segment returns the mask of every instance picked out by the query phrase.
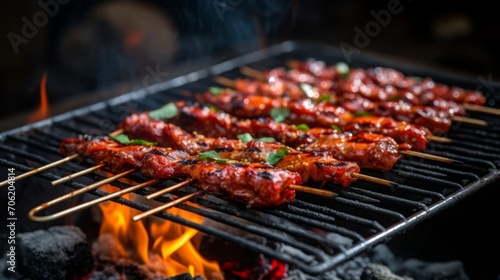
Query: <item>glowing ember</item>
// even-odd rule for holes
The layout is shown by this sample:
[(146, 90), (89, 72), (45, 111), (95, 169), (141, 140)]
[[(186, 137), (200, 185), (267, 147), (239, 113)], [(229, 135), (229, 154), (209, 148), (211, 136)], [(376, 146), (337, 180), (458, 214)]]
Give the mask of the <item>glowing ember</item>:
[[(191, 240), (199, 231), (162, 219), (154, 219), (147, 226), (141, 221), (133, 222), (132, 217), (140, 213), (138, 210), (112, 202), (107, 202), (100, 205), (103, 215), (103, 219), (100, 230), (99, 239), (113, 240), (108, 246), (112, 249), (107, 254), (113, 261), (130, 260), (140, 264), (144, 264), (161, 277), (170, 277), (188, 272), (193, 276), (200, 275), (208, 279), (224, 279), (217, 262), (208, 261), (202, 257)], [(199, 216), (173, 207), (167, 211), (174, 215), (178, 215), (193, 222), (201, 223), (203, 218)], [(131, 199), (131, 194), (126, 194), (124, 198)], [(108, 186), (107, 190), (112, 191)]]
[(38, 109), (34, 112), (28, 116), (27, 122), (30, 123), (38, 121), (44, 119), (48, 116), (48, 102), (46, 86), (47, 80), (47, 72), (44, 72), (40, 82), (40, 105)]

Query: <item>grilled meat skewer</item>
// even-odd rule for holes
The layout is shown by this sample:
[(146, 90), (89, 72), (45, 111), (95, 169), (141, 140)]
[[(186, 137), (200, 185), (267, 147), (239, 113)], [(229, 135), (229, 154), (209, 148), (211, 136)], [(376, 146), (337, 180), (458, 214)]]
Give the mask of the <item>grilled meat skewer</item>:
[[(374, 101), (378, 101), (397, 100), (401, 99), (413, 105), (424, 105), (436, 100), (443, 101), (451, 101), (460, 104), (466, 103), (480, 105), (484, 105), (486, 101), (485, 97), (481, 92), (469, 90), (454, 86), (450, 86), (436, 82), (430, 78), (419, 78), (409, 77), (394, 69), (386, 67), (377, 67), (364, 69), (358, 68), (352, 69), (347, 73), (341, 73), (336, 65), (331, 65), (327, 66), (325, 62), (309, 59), (308, 60), (289, 63), (296, 70), (291, 73), (283, 68), (278, 68), (267, 72), (263, 76), (286, 77), (295, 80), (300, 77), (299, 81), (307, 78), (314, 81), (317, 85), (322, 81), (330, 81), (335, 84), (336, 92), (351, 92), (358, 93)], [(305, 76), (309, 73), (311, 77)]]
[(280, 169), (268, 164), (260, 163), (245, 163), (234, 161), (227, 163), (220, 163), (204, 160), (181, 151), (158, 147), (137, 145), (127, 146), (122, 145), (106, 137), (98, 138), (80, 137), (66, 138), (60, 145), (60, 152), (64, 155), (78, 154), (83, 157), (91, 158), (95, 163), (105, 163), (113, 173), (133, 168), (139, 168), (144, 175), (157, 179), (188, 178), (196, 178), (196, 186), (208, 192), (225, 194), (233, 199), (246, 202), (249, 206), (262, 207), (277, 205), (293, 200), (296, 192), (288, 186), (301, 184), (301, 178), (298, 173)]
[[(402, 100), (396, 101), (386, 101), (374, 102), (361, 95), (349, 92), (345, 92), (339, 93), (322, 91), (318, 88), (312, 87), (308, 89), (309, 94), (306, 94), (299, 84), (289, 81), (286, 87), (277, 87), (285, 91), (279, 94), (275, 87), (271, 86), (272, 91), (269, 90), (269, 83), (276, 83), (278, 78), (271, 78), (269, 82), (265, 82), (257, 80), (241, 79), (235, 79), (234, 84), (235, 90), (243, 95), (247, 95), (263, 96), (273, 98), (279, 98), (285, 101), (292, 101), (301, 102), (304, 100), (311, 99), (319, 106), (324, 107), (329, 105), (342, 108), (351, 114), (355, 115), (361, 112), (373, 116), (392, 118), (394, 122), (402, 122), (401, 125), (416, 125), (430, 130), (427, 134), (444, 134), (450, 129), (453, 116), (465, 116), (465, 109), (460, 105), (454, 102), (448, 102), (444, 100), (434, 100), (432, 106), (422, 105), (413, 105)], [(249, 97), (248, 100), (259, 99), (256, 97)], [(349, 123), (358, 120), (353, 118)], [(319, 103), (313, 100), (322, 100)], [(266, 97), (265, 102), (269, 101)]]
[[(427, 137), (432, 135), (431, 131), (427, 128), (418, 126), (405, 122), (397, 122), (391, 118), (373, 117), (369, 119), (365, 117), (363, 126), (354, 126), (358, 120), (356, 116), (349, 112), (344, 108), (328, 104), (323, 102), (319, 103), (315, 103), (309, 99), (305, 99), (298, 101), (288, 101), (284, 99), (279, 99), (254, 95), (250, 96), (236, 93), (232, 91), (227, 90), (214, 96), (210, 91), (197, 95), (199, 101), (203, 103), (213, 104), (225, 112), (240, 118), (248, 118), (271, 117), (273, 110), (280, 109), (285, 109), (288, 115), (284, 121), (290, 124), (306, 124), (312, 127), (322, 127), (329, 128), (333, 125), (339, 127), (344, 131), (348, 131), (354, 134), (364, 132), (369, 132), (381, 134), (392, 137), (399, 143), (408, 143), (418, 150), (425, 150), (427, 143)], [(367, 119), (374, 125), (368, 126)], [(379, 126), (382, 124), (386, 126)]]
[[(291, 146), (287, 142), (294, 143), (301, 142), (293, 147), (303, 152), (329, 152), (337, 160), (356, 162), (361, 167), (386, 171), (392, 169), (393, 165), (402, 157), (398, 150), (411, 150), (408, 144), (398, 144), (391, 138), (385, 136), (368, 133), (362, 133), (354, 135), (339, 133), (334, 130), (325, 135), (319, 134), (313, 138), (307, 134), (291, 129), (289, 134), (284, 130), (276, 130), (276, 133), (282, 134), (286, 145)], [(148, 113), (130, 115), (119, 125), (126, 133), (135, 137), (157, 142), (161, 145), (172, 145), (181, 146), (186, 150), (213, 149), (210, 143), (222, 142), (226, 140), (199, 137), (194, 139), (177, 128), (177, 133), (172, 125), (158, 120), (151, 119)], [(189, 107), (189, 116), (179, 118), (185, 123), (191, 123), (190, 129), (195, 132), (197, 127), (206, 131), (212, 131), (212, 137), (223, 137), (228, 136), (215, 120), (220, 120), (222, 125), (228, 125), (233, 127), (231, 137), (235, 132), (244, 133), (251, 133), (258, 129), (262, 133), (268, 133), (273, 131), (266, 131), (264, 126), (249, 126), (254, 123), (246, 123), (240, 126), (237, 121), (226, 123), (231, 120), (224, 118), (219, 118), (215, 112), (210, 113), (200, 108)], [(227, 140), (225, 147), (235, 147), (234, 140)], [(211, 116), (213, 120), (207, 121), (207, 116)], [(315, 142), (317, 150), (312, 149)], [(241, 144), (236, 144), (238, 148), (241, 148)], [(166, 121), (176, 121), (175, 118)], [(272, 124), (266, 128), (273, 128)]]
[(147, 113), (130, 115), (119, 126), (130, 136), (156, 142), (163, 146), (185, 151), (192, 155), (196, 155), (203, 152), (216, 151), (223, 158), (241, 161), (260, 162), (265, 162), (270, 154), (287, 151), (275, 165), (276, 167), (300, 173), (303, 182), (310, 180), (321, 182), (327, 181), (339, 184), (345, 188), (357, 180), (351, 174), (360, 172), (360, 166), (353, 162), (336, 160), (328, 151), (318, 152), (302, 152), (277, 142), (250, 141), (246, 143), (240, 140), (232, 139), (206, 137), (202, 135), (193, 135), (170, 123), (151, 119)]

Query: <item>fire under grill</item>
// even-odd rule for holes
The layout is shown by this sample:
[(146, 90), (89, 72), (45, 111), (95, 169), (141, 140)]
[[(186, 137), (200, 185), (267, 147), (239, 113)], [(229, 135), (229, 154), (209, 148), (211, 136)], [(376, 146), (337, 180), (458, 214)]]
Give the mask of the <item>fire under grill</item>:
[[(405, 156), (390, 172), (363, 170), (364, 174), (395, 182), (395, 187), (383, 186), (359, 180), (347, 189), (332, 185), (327, 187), (337, 193), (338, 197), (328, 198), (299, 192), (294, 201), (277, 207), (256, 209), (211, 194), (195, 197), (190, 200), (193, 204), (180, 204), (175, 207), (206, 217), (211, 223), (197, 224), (178, 216), (161, 211), (157, 216), (187, 226), (281, 261), (312, 275), (316, 275), (327, 271), (378, 244), (386, 241), (437, 213), (446, 209), (480, 189), (489, 185), (500, 177), (500, 118), (485, 114), (469, 113), (469, 117), (485, 120), (489, 126), (483, 127), (458, 122), (446, 136), (452, 139), (452, 143), (430, 143), (426, 152), (460, 161), (464, 164), (451, 164)], [(245, 65), (258, 69), (268, 69), (284, 65), (288, 59), (304, 60), (311, 57), (327, 61), (345, 61), (340, 49), (307, 43), (286, 42), (252, 53), (246, 54), (203, 70), (179, 77), (158, 85), (128, 94), (37, 123), (6, 132), (1, 134), (0, 153), (0, 165), (15, 169), (18, 174), (60, 159), (59, 144), (65, 138), (81, 134), (106, 135), (116, 129), (116, 125), (132, 113), (153, 110), (171, 101), (193, 98), (186, 92), (197, 92), (218, 84), (213, 81), (213, 75), (221, 75), (232, 79), (243, 76), (238, 69)], [(392, 67), (410, 75), (431, 77), (437, 81), (467, 88), (477, 88), (480, 82), (455, 77), (368, 56), (353, 54), (349, 64), (355, 67), (383, 66)], [(37, 180), (52, 181), (93, 166), (92, 162), (76, 159), (37, 174)], [(99, 173), (91, 173), (63, 184), (69, 188), (78, 190), (107, 177)], [(128, 175), (126, 181), (113, 181), (113, 185), (123, 189), (148, 180), (138, 172)], [(188, 186), (155, 199), (160, 202), (168, 202), (177, 197), (196, 192), (197, 188)], [(116, 197), (114, 201), (142, 211), (152, 209), (147, 204)], [(141, 196), (149, 195), (158, 189), (178, 182), (166, 181), (152, 187), (138, 189), (135, 193)], [(101, 197), (109, 194), (105, 191), (94, 189), (87, 193)], [(500, 86), (488, 85), (491, 94), (499, 94)], [(42, 213), (48, 215), (57, 210), (49, 209)]]

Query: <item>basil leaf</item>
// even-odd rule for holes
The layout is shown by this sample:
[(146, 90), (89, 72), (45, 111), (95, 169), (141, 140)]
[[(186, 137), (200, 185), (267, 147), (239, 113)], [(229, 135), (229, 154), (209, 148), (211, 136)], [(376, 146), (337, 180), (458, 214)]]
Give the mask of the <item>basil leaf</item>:
[(136, 145), (151, 146), (156, 146), (157, 144), (157, 142), (151, 142), (141, 139), (134, 139), (130, 141), (130, 144)]
[(242, 141), (246, 143), (250, 142), (250, 141), (254, 140), (254, 139), (251, 134), (247, 133), (245, 133), (237, 135), (237, 138)]
[(370, 117), (371, 115), (370, 113), (366, 112), (357, 112), (352, 115), (355, 117)]
[(347, 77), (348, 76), (350, 72), (350, 68), (349, 68), (348, 64), (344, 63), (345, 62), (340, 62), (336, 64), (336, 68), (337, 72), (343, 76), (343, 77)]
[(254, 137), (250, 134), (248, 133), (245, 133), (237, 135), (237, 138), (245, 143), (247, 143), (253, 140), (256, 140), (262, 142), (276, 142), (276, 140), (272, 137), (262, 137), (257, 139), (253, 138)]
[(264, 137), (256, 139), (261, 142), (276, 142), (275, 138), (271, 137)]
[(171, 102), (156, 110), (152, 111), (149, 112), (149, 117), (153, 119), (168, 119), (173, 117), (177, 115), (178, 111), (178, 110), (177, 106), (173, 103)]
[(301, 123), (303, 124), (300, 124), (296, 126), (297, 128), (298, 129), (302, 131), (306, 131), (310, 129), (310, 128), (307, 124)]
[(342, 132), (342, 129), (338, 126), (334, 124), (333, 125), (332, 123), (331, 128), (337, 131), (338, 132)]
[(328, 94), (326, 94), (317, 99), (317, 103), (325, 102), (326, 103), (330, 102), (330, 101), (332, 97), (332, 95)]
[(121, 144), (122, 144), (126, 145), (130, 143), (130, 141), (129, 137), (125, 134), (111, 135), (110, 133), (109, 137), (115, 141)]
[(315, 93), (312, 86), (308, 84), (304, 83), (300, 83), (299, 86), (306, 96), (311, 99), (314, 98), (316, 94)]
[(227, 159), (221, 158), (219, 154), (216, 152), (212, 150), (211, 151), (203, 152), (198, 154), (200, 159), (205, 160), (213, 160), (217, 163), (229, 163), (236, 162), (236, 160)]
[(273, 120), (278, 123), (281, 122), (283, 122), (290, 114), (290, 110), (287, 108), (273, 108), (272, 110), (271, 108), (270, 114)]
[(153, 146), (157, 145), (157, 143), (144, 140), (140, 139), (136, 139), (130, 140), (128, 136), (124, 134), (120, 134), (116, 135), (109, 135), (110, 138), (117, 142), (121, 144), (128, 145), (136, 145)]
[(278, 151), (270, 153), (268, 155), (266, 158), (266, 162), (267, 162), (272, 165), (276, 164), (279, 161), (286, 155), (289, 153), (288, 149), (285, 148), (285, 149)]
[(220, 95), (224, 90), (223, 88), (217, 87), (211, 86), (213, 87), (209, 87), (209, 89), (208, 89), (211, 94), (215, 96)]
[(210, 159), (212, 160), (221, 159), (220, 155), (216, 152), (212, 150), (210, 151), (199, 153), (199, 158), (203, 160)]

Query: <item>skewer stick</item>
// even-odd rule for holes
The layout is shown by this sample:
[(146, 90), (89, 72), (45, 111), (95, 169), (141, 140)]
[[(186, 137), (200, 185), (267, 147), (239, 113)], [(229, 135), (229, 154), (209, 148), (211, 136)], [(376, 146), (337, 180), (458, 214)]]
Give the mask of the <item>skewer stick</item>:
[(124, 130), (120, 128), (121, 129), (118, 129), (110, 133), (109, 134), (113, 136), (120, 135), (118, 134), (124, 133)]
[(354, 178), (365, 181), (381, 185), (392, 187), (396, 186), (397, 184), (391, 181), (390, 181), (367, 175), (358, 173), (353, 173), (350, 175)]
[(59, 197), (48, 202), (44, 203), (33, 209), (30, 211), (34, 214), (33, 215), (38, 212), (53, 205), (68, 199), (76, 196), (83, 193), (99, 187), (105, 184), (112, 182), (133, 172), (137, 170), (135, 169), (132, 169), (128, 170), (113, 176), (92, 184), (80, 189), (71, 192), (65, 195)]
[(235, 88), (235, 82), (232, 80), (222, 76), (216, 76), (213, 78), (215, 82), (226, 87), (233, 88)]
[(261, 71), (257, 70), (247, 66), (244, 66), (240, 67), (240, 72), (245, 75), (259, 80), (264, 81), (266, 80), (265, 76), (263, 75)]
[(405, 155), (418, 157), (431, 160), (436, 161), (453, 164), (463, 164), (463, 162), (444, 157), (434, 155), (430, 154), (427, 154), (415, 151), (407, 150), (402, 150), (398, 152)]
[(162, 195), (178, 189), (187, 185), (192, 182), (196, 180), (197, 179), (192, 178), (190, 179), (177, 184), (171, 186), (153, 193), (146, 196), (144, 196), (148, 199), (152, 199)]
[(489, 107), (473, 104), (465, 103), (464, 102), (463, 106), (466, 110), (470, 111), (474, 111), (484, 113), (491, 114), (495, 115), (500, 116), (500, 109)]
[(200, 190), (191, 194), (182, 197), (167, 203), (155, 208), (153, 208), (147, 211), (137, 215), (132, 218), (133, 221), (138, 221), (146, 217), (159, 212), (175, 206), (184, 202), (204, 192)]
[(98, 169), (99, 169), (105, 165), (106, 164), (102, 163), (86, 169), (61, 178), (56, 180), (52, 181), (52, 185), (55, 186), (73, 179), (84, 175), (92, 172)]
[[(73, 155), (66, 157), (56, 161), (40, 167), (35, 168), (29, 171), (18, 176), (16, 176), (14, 180), (17, 181), (36, 174), (56, 166), (60, 165), (73, 159), (79, 156), (78, 154), (73, 154)], [(13, 180), (7, 180), (0, 182), (0, 187), (1, 187), (8, 184), (8, 183)]]
[(481, 126), (488, 126), (488, 124), (486, 121), (478, 119), (471, 118), (460, 116), (452, 116), (451, 119), (452, 121), (461, 122), (474, 125)]
[(298, 191), (313, 194), (328, 197), (334, 197), (338, 195), (338, 194), (335, 193), (327, 190), (320, 189), (308, 187), (300, 185), (296, 185), (292, 184), (288, 186), (288, 187), (296, 191)]
[(449, 138), (443, 137), (432, 135), (430, 136), (426, 136), (427, 140), (440, 143), (452, 143), (453, 141), (453, 140)]
[(110, 194), (87, 202), (64, 210), (50, 215), (44, 216), (35, 216), (35, 214), (44, 209), (50, 206), (47, 202), (31, 210), (28, 215), (31, 220), (38, 222), (45, 222), (54, 220), (64, 216), (89, 207), (95, 205), (104, 201), (112, 199), (139, 189), (159, 182), (159, 180), (154, 179), (143, 183), (129, 187), (119, 191)]
[[(78, 154), (74, 154), (69, 156), (53, 162), (40, 167), (35, 168), (29, 171), (18, 176), (16, 176), (14, 180), (17, 181), (44, 171), (53, 167), (55, 167), (62, 164), (74, 159), (79, 156)], [(123, 132), (123, 129), (119, 129), (109, 134), (113, 135), (117, 135)], [(7, 185), (11, 180), (6, 180), (1, 182), (0, 183), (0, 187)], [(61, 182), (56, 183), (59, 184), (63, 182)], [(64, 182), (68, 180), (63, 181)]]

